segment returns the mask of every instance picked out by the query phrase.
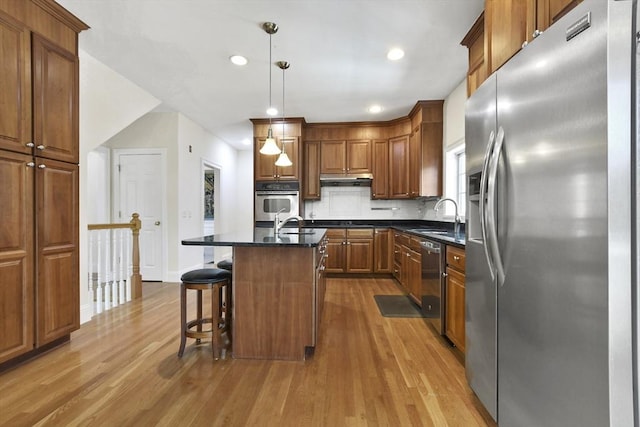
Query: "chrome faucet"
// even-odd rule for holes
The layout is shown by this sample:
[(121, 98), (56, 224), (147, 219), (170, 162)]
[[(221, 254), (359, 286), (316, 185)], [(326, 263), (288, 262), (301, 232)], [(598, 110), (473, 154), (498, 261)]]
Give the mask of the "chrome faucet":
[[(276, 221), (275, 230), (275, 234), (278, 234), (282, 227), (283, 228), (289, 221), (293, 220), (297, 220), (299, 222), (300, 222), (304, 220), (301, 216), (295, 215), (294, 215), (282, 220), (284, 221), (277, 223)], [(277, 222), (277, 218), (276, 216), (276, 220)]]
[(441, 198), (436, 204), (434, 208), (434, 210), (436, 213), (444, 202), (449, 201), (453, 203), (454, 205), (455, 210), (454, 217), (454, 234), (456, 238), (460, 235), (460, 224), (461, 220), (459, 215), (458, 214), (458, 207), (457, 203), (454, 199), (448, 198)]
[(273, 226), (274, 236), (276, 236), (280, 228), (279, 225), (280, 221), (279, 220), (279, 214), (285, 211), (286, 209), (287, 208), (283, 208), (276, 212), (274, 218), (274, 222)]

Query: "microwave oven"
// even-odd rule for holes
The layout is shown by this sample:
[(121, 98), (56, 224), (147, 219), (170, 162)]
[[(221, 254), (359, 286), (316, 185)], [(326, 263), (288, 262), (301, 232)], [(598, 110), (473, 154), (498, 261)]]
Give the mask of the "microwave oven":
[(274, 221), (276, 214), (279, 213), (279, 218), (283, 219), (292, 216), (299, 215), (299, 182), (256, 182), (255, 201), (255, 222), (266, 221)]

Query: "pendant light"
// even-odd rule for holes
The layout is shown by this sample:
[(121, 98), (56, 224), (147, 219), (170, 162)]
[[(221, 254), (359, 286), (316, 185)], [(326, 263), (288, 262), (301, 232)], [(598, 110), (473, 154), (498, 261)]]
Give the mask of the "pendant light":
[[(272, 47), (271, 36), (278, 31), (278, 25), (272, 22), (265, 22), (262, 27), (267, 34), (269, 34), (269, 108), (270, 111), (272, 108), (272, 101), (271, 96), (272, 92), (271, 83), (272, 51)], [(275, 155), (280, 154), (281, 151), (278, 147), (272, 133), (271, 120), (271, 115), (269, 115), (269, 125), (268, 134), (264, 144), (259, 150), (261, 154), (268, 155)]]
[(282, 150), (275, 164), (277, 166), (281, 167), (285, 167), (292, 166), (292, 162), (289, 158), (285, 151), (285, 70), (289, 68), (290, 63), (285, 61), (279, 61), (276, 63), (278, 67), (282, 69), (282, 92), (283, 90), (282, 100)]

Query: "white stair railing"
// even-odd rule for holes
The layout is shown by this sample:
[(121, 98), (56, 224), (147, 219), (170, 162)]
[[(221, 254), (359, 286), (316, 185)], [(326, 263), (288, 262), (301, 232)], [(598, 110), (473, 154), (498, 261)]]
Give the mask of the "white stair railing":
[(141, 297), (141, 280), (139, 264), (139, 232), (141, 225), (138, 213), (133, 213), (130, 223), (114, 224), (88, 224), (89, 236), (89, 288), (94, 298), (94, 315), (110, 309), (133, 299)]

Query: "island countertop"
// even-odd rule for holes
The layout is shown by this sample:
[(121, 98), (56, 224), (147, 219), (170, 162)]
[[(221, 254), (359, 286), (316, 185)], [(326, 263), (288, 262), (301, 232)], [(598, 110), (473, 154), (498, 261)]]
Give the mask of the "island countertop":
[(181, 240), (183, 245), (200, 246), (232, 246), (236, 247), (249, 246), (258, 246), (281, 247), (295, 246), (302, 247), (317, 247), (320, 243), (326, 232), (326, 228), (284, 228), (275, 236), (272, 228), (262, 228), (258, 227), (253, 229), (203, 236)]

